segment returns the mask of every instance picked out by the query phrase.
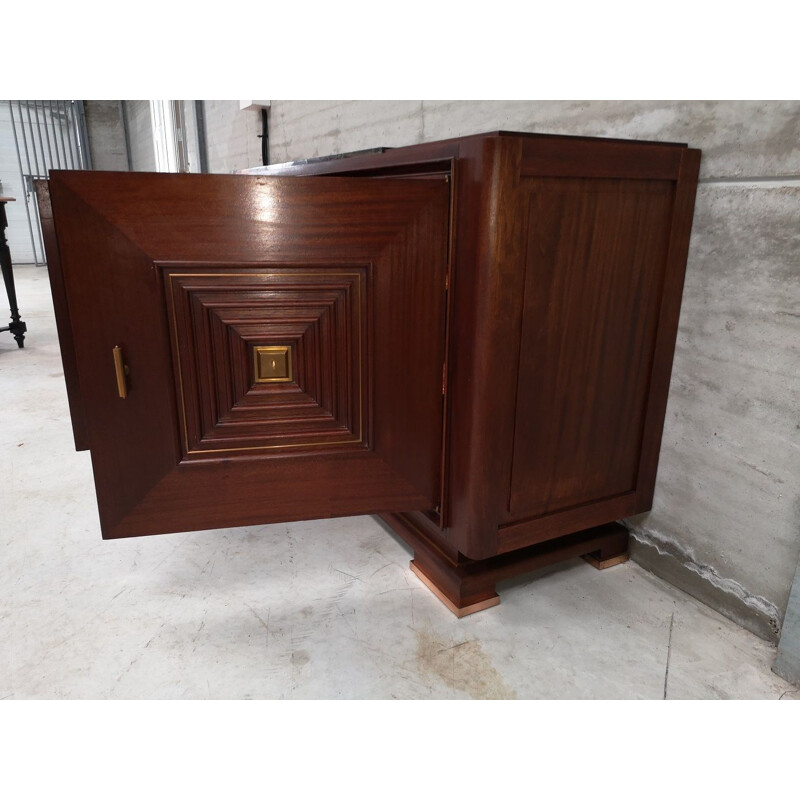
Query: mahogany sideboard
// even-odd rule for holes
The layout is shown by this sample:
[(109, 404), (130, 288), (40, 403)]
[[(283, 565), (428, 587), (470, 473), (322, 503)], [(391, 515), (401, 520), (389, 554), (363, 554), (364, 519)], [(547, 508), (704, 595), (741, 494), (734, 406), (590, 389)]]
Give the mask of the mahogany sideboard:
[(497, 604), (496, 581), (564, 559), (583, 555), (602, 568), (627, 558), (628, 533), (617, 521), (651, 507), (676, 334), (701, 152), (678, 144), (497, 132), (407, 147), (258, 168), (234, 176), (55, 171), (37, 187), (76, 447), (91, 450), (102, 535), (111, 538), (355, 514), (377, 514), (414, 549), (413, 570), (459, 616)]

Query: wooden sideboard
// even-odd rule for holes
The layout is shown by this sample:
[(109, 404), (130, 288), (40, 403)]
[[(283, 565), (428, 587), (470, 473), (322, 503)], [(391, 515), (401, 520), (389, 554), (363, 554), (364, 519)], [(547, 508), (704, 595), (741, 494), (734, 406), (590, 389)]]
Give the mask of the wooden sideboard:
[(599, 567), (621, 562), (627, 554), (627, 531), (615, 521), (651, 507), (687, 256), (700, 154), (684, 145), (498, 132), (415, 146), (259, 168), (237, 175), (180, 175), (54, 171), (38, 192), (76, 446), (91, 449), (102, 531), (109, 538), (366, 513), (377, 514), (414, 549), (413, 571), (459, 616), (497, 604), (496, 581), (567, 558), (587, 555)]

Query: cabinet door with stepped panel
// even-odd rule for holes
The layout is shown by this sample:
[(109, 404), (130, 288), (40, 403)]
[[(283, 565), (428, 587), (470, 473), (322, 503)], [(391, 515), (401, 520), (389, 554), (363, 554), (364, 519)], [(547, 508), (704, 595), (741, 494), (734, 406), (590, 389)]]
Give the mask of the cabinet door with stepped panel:
[(73, 172), (55, 172), (38, 189), (51, 248), (55, 304), (62, 324), (67, 320), (75, 367), (68, 379), (77, 385), (72, 413), (81, 415), (92, 458), (103, 537), (109, 538), (343, 515), (433, 508), (439, 504), (449, 191), (446, 181), (297, 180), (254, 177)]

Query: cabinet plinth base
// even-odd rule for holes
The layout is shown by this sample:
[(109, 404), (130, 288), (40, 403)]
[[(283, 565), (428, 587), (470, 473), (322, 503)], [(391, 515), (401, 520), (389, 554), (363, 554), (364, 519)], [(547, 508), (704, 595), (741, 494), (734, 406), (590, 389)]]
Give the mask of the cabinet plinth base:
[(496, 594), (492, 597), (488, 598), (484, 600), (460, 607), (455, 603), (436, 585), (432, 579), (428, 577), (418, 565), (412, 560), (409, 565), (411, 570), (420, 580), (456, 617), (461, 618), (497, 605), (500, 603), (500, 597)]
[(457, 552), (448, 553), (432, 539), (422, 526), (422, 521), (409, 514), (384, 514), (379, 517), (414, 550), (411, 569), (449, 610), (460, 617), (498, 605), (500, 601), (494, 586), (497, 582), (572, 558), (591, 556), (590, 563), (598, 562), (603, 569), (628, 559), (628, 531), (617, 523), (608, 523), (482, 560), (472, 560)]

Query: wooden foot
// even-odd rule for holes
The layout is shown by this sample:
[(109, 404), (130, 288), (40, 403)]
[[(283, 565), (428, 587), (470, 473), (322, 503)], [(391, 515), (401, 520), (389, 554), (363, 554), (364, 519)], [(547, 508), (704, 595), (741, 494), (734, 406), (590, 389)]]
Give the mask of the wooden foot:
[(465, 605), (459, 606), (446, 595), (443, 590), (438, 587), (431, 578), (427, 576), (413, 559), (410, 563), (410, 569), (420, 580), (456, 617), (461, 618), (497, 605), (500, 603), (500, 597), (496, 594), (492, 597), (480, 601)]
[(621, 539), (604, 544), (600, 549), (589, 552), (583, 555), (584, 560), (597, 569), (606, 569), (628, 561), (629, 557), (628, 546), (628, 536), (626, 535)]
[(602, 570), (625, 562), (629, 560), (629, 555), (627, 552), (622, 554), (605, 559), (598, 558), (593, 554), (585, 554), (583, 557), (587, 562), (597, 569)]

